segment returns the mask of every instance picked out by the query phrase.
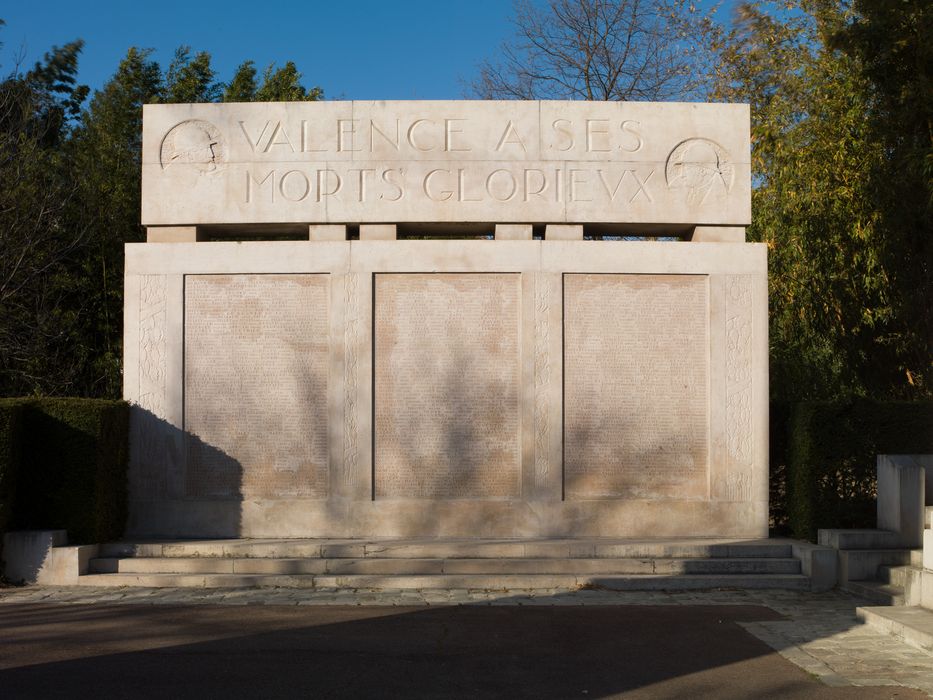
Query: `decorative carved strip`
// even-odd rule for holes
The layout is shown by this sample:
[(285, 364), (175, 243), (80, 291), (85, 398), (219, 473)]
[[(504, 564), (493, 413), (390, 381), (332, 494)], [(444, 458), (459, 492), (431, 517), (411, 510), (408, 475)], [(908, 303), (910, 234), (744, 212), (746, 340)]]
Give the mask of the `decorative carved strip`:
[(534, 402), (535, 466), (535, 483), (539, 486), (545, 486), (550, 467), (549, 460), (550, 431), (549, 420), (550, 360), (549, 350), (550, 338), (549, 314), (550, 310), (550, 278), (540, 273), (535, 279), (535, 337), (534, 360), (535, 365)]
[(139, 387), (137, 402), (142, 408), (159, 417), (165, 417), (166, 359), (166, 277), (162, 275), (148, 275), (141, 278), (139, 305)]
[(720, 485), (720, 496), (730, 500), (748, 500), (751, 496), (752, 487), (751, 480), (753, 455), (751, 402), (752, 398), (752, 303), (751, 280), (748, 276), (728, 276), (726, 283), (726, 417), (728, 473)]
[(347, 274), (344, 279), (344, 301), (346, 317), (345, 323), (344, 374), (345, 391), (344, 408), (344, 441), (343, 478), (345, 484), (349, 486), (352, 482), (356, 468), (359, 451), (358, 442), (357, 406), (358, 388), (358, 356), (357, 351), (360, 322), (359, 313), (358, 274)]

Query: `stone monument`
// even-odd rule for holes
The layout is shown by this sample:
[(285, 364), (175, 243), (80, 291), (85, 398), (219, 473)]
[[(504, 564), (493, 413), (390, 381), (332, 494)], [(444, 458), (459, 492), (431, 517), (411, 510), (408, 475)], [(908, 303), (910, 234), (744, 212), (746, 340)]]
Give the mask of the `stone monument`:
[(153, 105), (144, 109), (142, 219), (148, 242), (126, 245), (124, 397), (132, 403), (129, 533), (134, 536), (224, 537), (554, 537), (767, 536), (768, 373), (766, 248), (744, 240), (750, 217), (749, 110), (745, 104), (414, 101)]

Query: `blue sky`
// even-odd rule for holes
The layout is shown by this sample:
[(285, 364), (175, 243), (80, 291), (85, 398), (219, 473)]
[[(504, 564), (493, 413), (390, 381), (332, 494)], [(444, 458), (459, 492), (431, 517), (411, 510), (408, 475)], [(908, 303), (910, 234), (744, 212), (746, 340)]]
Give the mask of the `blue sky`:
[(446, 0), (381, 0), (279, 2), (140, 0), (132, 2), (62, 0), (10, 0), (0, 5), (0, 16), (7, 24), (0, 31), (0, 74), (7, 74), (22, 55), (24, 66), (30, 66), (50, 48), (81, 37), (86, 43), (81, 59), (79, 80), (96, 90), (110, 77), (130, 46), (150, 47), (161, 65), (166, 66), (179, 44), (210, 52), (220, 80), (229, 80), (239, 62), (251, 58), (260, 69), (269, 64), (295, 60), (306, 86), (321, 86), (327, 99), (455, 99), (465, 96), (463, 82), (473, 78), (479, 61), (494, 55), (499, 44), (511, 35), (511, 0), (469, 0), (463, 3)]

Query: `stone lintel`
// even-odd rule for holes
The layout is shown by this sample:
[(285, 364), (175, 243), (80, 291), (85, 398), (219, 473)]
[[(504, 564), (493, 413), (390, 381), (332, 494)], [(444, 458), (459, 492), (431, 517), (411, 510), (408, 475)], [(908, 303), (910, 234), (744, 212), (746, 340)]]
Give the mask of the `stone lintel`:
[(739, 226), (695, 226), (692, 234), (689, 239), (692, 242), (745, 242), (745, 227)]
[(548, 224), (545, 230), (545, 240), (561, 240), (565, 241), (578, 240), (583, 240), (584, 232), (582, 225)]
[(360, 240), (397, 240), (397, 226), (394, 224), (360, 224)]
[(532, 240), (533, 236), (533, 229), (531, 224), (497, 224), (495, 227), (495, 240)]
[(347, 240), (347, 229), (346, 225), (329, 224), (311, 224), (309, 227), (309, 240), (314, 241), (342, 241)]
[(198, 226), (147, 226), (147, 242), (152, 243), (163, 243), (196, 242), (199, 238)]

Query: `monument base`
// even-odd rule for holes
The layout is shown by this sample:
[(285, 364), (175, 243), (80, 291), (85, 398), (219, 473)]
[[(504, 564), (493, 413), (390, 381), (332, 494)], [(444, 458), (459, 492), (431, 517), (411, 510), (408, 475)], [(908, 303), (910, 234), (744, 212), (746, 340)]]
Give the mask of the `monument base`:
[(484, 240), (213, 242), (126, 245), (125, 396), (132, 404), (129, 532), (134, 536), (209, 537), (594, 537), (766, 537), (768, 518), (767, 286), (765, 245), (746, 243)]

